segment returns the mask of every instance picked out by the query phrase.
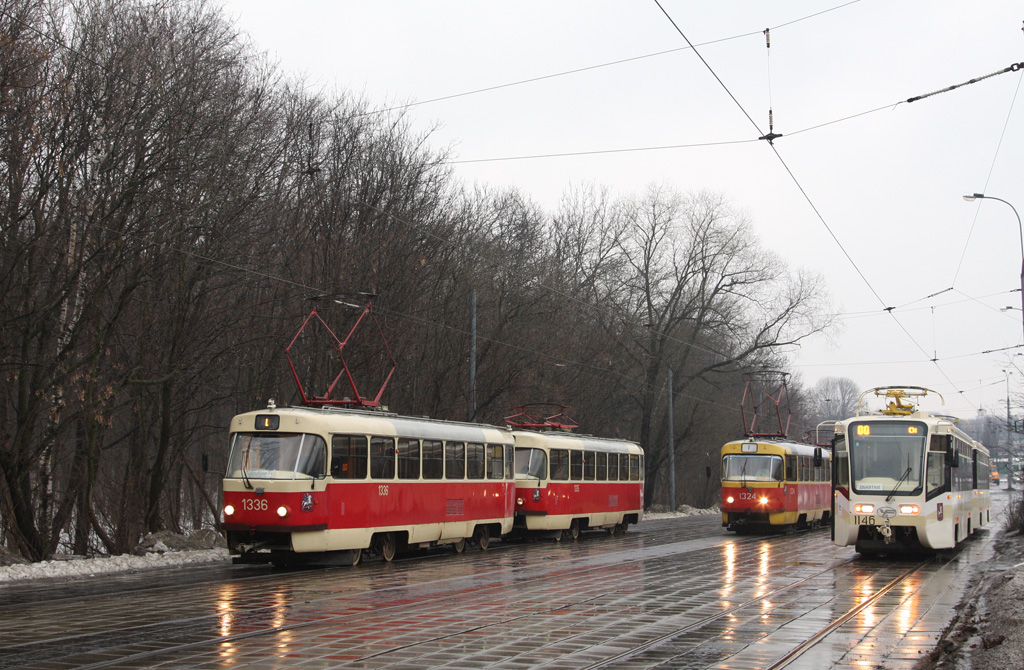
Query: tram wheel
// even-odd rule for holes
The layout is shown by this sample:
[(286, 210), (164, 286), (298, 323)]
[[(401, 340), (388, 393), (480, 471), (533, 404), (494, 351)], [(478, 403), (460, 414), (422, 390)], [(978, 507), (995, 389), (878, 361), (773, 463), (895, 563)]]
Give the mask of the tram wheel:
[(621, 524), (616, 524), (612, 531), (613, 535), (624, 535), (627, 531), (629, 524), (623, 523)]
[(573, 519), (570, 524), (569, 530), (569, 534), (574, 541), (578, 540), (580, 533), (580, 523), (578, 519)]
[(397, 542), (394, 533), (388, 532), (379, 537), (376, 543), (376, 550), (385, 562), (391, 562), (395, 557), (397, 549)]
[(348, 558), (343, 560), (343, 564), (350, 566), (355, 566), (359, 564), (361, 560), (362, 555), (362, 551), (361, 547), (356, 549), (350, 550), (346, 553), (348, 554)]
[(460, 554), (464, 552), (466, 547), (466, 542), (465, 538), (462, 538), (452, 544), (453, 550), (454, 548), (455, 553)]
[(486, 550), (489, 546), (490, 532), (487, 526), (477, 526), (474, 531), (473, 538), (473, 544), (480, 548), (482, 550)]

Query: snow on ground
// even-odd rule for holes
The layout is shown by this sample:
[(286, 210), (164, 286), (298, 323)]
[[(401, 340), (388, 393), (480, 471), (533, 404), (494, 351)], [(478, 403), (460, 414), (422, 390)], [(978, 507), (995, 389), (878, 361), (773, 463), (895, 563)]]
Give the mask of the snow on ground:
[(124, 573), (160, 567), (170, 567), (188, 564), (227, 561), (229, 556), (226, 548), (186, 551), (170, 551), (163, 553), (149, 553), (143, 556), (128, 555), (88, 558), (61, 559), (0, 567), (0, 584), (24, 580), (55, 577), (63, 578), (89, 577), (103, 574)]
[[(230, 557), (226, 548), (200, 550), (152, 552), (142, 556), (128, 555), (88, 558), (72, 557), (34, 563), (0, 566), (0, 584), (43, 578), (75, 578), (118, 573), (126, 573), (155, 568), (228, 561)], [(719, 514), (719, 509), (698, 509), (683, 505), (675, 512), (656, 511), (644, 513), (644, 519), (652, 520), (700, 515)]]
[(643, 516), (644, 520), (651, 520), (692, 516), (705, 515), (717, 515), (721, 514), (720, 509), (716, 507), (708, 509), (696, 508), (685, 505), (681, 505), (676, 511), (670, 512), (659, 510), (646, 511)]

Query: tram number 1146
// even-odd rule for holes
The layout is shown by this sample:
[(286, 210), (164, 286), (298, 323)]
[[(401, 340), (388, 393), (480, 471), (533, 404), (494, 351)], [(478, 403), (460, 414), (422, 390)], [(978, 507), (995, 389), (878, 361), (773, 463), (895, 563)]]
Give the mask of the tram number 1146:
[(854, 525), (877, 525), (874, 515), (854, 515)]

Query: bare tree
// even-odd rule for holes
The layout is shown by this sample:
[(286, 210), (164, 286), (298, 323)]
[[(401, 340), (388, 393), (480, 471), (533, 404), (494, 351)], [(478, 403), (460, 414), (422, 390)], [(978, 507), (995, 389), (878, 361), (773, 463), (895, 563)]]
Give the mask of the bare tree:
[[(702, 397), (725, 376), (772, 362), (779, 352), (824, 329), (830, 321), (823, 307), (820, 280), (805, 273), (788, 273), (778, 257), (760, 246), (748, 222), (730, 212), (722, 198), (705, 193), (687, 197), (661, 187), (651, 187), (643, 200), (635, 201), (625, 214), (629, 223), (619, 249), (630, 271), (622, 277), (620, 309), (625, 352), (637, 368), (644, 370), (644, 387), (634, 398), (640, 416), (640, 438), (649, 449), (648, 470), (658, 471), (667, 459), (666, 445), (652, 440), (660, 383), (670, 366), (673, 371), (673, 397)], [(657, 482), (644, 489), (655, 495)], [(684, 422), (681, 430), (684, 437), (691, 423)]]

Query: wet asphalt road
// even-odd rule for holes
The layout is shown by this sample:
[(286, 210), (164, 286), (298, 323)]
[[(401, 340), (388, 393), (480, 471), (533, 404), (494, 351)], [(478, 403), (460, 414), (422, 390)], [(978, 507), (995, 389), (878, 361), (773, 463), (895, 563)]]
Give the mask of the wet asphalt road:
[(827, 529), (788, 536), (737, 536), (722, 529), (717, 516), (644, 521), (623, 536), (585, 532), (578, 541), (494, 542), (488, 551), (429, 551), (388, 564), (370, 560), (354, 568), (290, 570), (220, 564), (69, 581), (48, 581), (0, 586), (0, 668), (559, 668), (872, 668), (909, 669), (933, 647), (954, 613), (973, 563), (987, 559), (1008, 495), (993, 490), (993, 520), (956, 553), (927, 560), (863, 560), (850, 548), (833, 547)]

